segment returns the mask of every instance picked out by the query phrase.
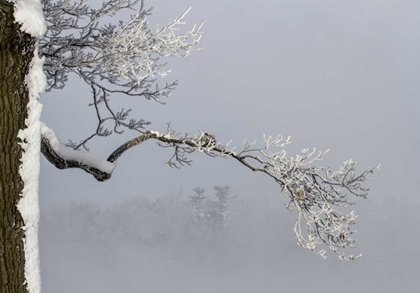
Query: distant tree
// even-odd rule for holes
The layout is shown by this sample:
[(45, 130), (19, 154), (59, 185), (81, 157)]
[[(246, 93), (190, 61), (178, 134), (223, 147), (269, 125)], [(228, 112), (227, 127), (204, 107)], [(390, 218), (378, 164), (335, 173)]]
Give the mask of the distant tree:
[[(23, 228), (36, 226), (36, 215), (25, 222), (16, 206), (26, 185), (37, 181), (37, 177), (24, 179), (19, 171), (22, 165), (21, 157), (37, 144), (41, 135), (41, 153), (58, 169), (79, 168), (91, 174), (100, 182), (111, 178), (117, 160), (127, 150), (148, 140), (156, 140), (160, 146), (172, 149), (174, 153), (167, 162), (170, 167), (178, 167), (192, 164), (187, 155), (193, 152), (199, 152), (214, 157), (231, 157), (250, 170), (265, 174), (276, 182), (289, 202), (287, 207), (297, 210), (297, 218), (294, 229), (298, 245), (324, 256), (326, 250), (317, 248), (319, 244), (328, 247), (342, 259), (356, 259), (355, 255), (345, 256), (341, 250), (357, 246), (351, 237), (356, 216), (353, 212), (345, 213), (341, 211), (353, 203), (348, 195), (366, 197), (368, 190), (361, 185), (376, 168), (370, 168), (356, 176), (356, 163), (349, 159), (336, 171), (317, 165), (325, 153), (305, 150), (294, 157), (287, 157), (283, 147), (291, 141), (281, 136), (264, 138), (262, 146), (257, 146), (256, 142), (244, 140), (242, 148), (238, 150), (218, 141), (213, 133), (202, 131), (195, 135), (177, 133), (169, 124), (166, 130), (159, 132), (150, 128), (150, 122), (130, 117), (131, 108), (115, 109), (110, 101), (113, 96), (119, 94), (146, 98), (163, 104), (177, 85), (176, 81), (162, 85), (158, 84), (158, 77), (167, 75), (170, 70), (165, 69), (163, 59), (170, 56), (185, 57), (198, 48), (203, 22), (184, 33), (177, 31), (189, 9), (178, 18), (153, 31), (149, 28), (147, 18), (151, 13), (151, 9), (146, 9), (142, 1), (134, 0), (107, 0), (97, 9), (91, 8), (85, 0), (41, 0), (48, 31), (36, 42), (37, 34), (30, 33), (31, 29), (15, 22), (14, 10), (23, 7), (30, 10), (34, 7), (21, 0), (14, 0), (15, 6), (6, 0), (0, 0), (0, 64), (1, 98), (0, 117), (2, 124), (0, 131), (1, 192), (0, 249), (0, 288), (5, 292), (27, 292), (28, 286), (36, 290), (37, 285), (26, 285), (25, 274), (25, 241), (31, 239)], [(37, 120), (25, 119), (31, 106), (26, 79), (37, 42), (39, 56), (46, 58), (43, 67), (47, 80), (46, 91), (64, 88), (70, 74), (75, 74), (91, 87), (92, 105), (96, 112), (97, 124), (91, 135), (77, 142), (70, 141), (64, 146), (50, 128), (43, 124), (39, 126)], [(108, 160), (102, 160), (90, 152), (87, 145), (92, 139), (121, 133), (127, 130), (132, 131), (138, 135), (123, 144), (109, 155)], [(114, 24), (105, 23), (108, 17), (125, 10), (133, 11), (131, 18)], [(27, 127), (31, 130), (18, 138), (19, 131)], [(30, 143), (27, 138), (35, 138)], [(36, 259), (31, 265), (36, 265)]]
[(205, 194), (205, 189), (200, 187), (194, 187), (193, 190), (194, 194), (189, 196), (190, 199), (189, 202), (193, 209), (193, 215), (196, 220), (200, 220), (204, 219), (206, 215), (205, 206), (205, 200), (207, 197)]
[(212, 231), (215, 232), (222, 233), (224, 229), (228, 222), (229, 217), (229, 213), (227, 209), (229, 200), (236, 197), (228, 197), (231, 193), (230, 186), (226, 185), (224, 186), (214, 186), (216, 200), (211, 200), (208, 204), (208, 216)]
[(193, 214), (195, 220), (203, 223), (207, 226), (205, 227), (214, 234), (220, 234), (223, 232), (223, 228), (227, 225), (228, 215), (227, 209), (229, 197), (228, 196), (230, 193), (230, 187), (226, 185), (224, 186), (214, 186), (215, 194), (216, 199), (213, 199), (209, 196), (205, 196), (205, 188), (197, 187), (193, 188), (194, 194), (189, 196), (189, 204), (191, 205)]

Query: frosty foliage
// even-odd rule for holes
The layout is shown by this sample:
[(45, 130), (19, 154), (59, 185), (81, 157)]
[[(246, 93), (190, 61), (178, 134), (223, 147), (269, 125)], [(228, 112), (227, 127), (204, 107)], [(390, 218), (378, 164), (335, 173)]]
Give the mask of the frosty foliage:
[[(95, 107), (98, 119), (98, 125), (96, 131), (85, 140), (80, 143), (71, 142), (67, 144), (75, 149), (86, 148), (86, 142), (96, 136), (107, 136), (113, 133), (122, 133), (121, 127), (139, 131), (151, 122), (140, 119), (128, 119), (131, 109), (118, 111), (111, 108), (109, 94), (121, 93), (131, 96), (143, 97), (162, 103), (164, 98), (168, 98), (178, 81), (161, 85), (157, 81), (157, 77), (162, 77), (168, 74), (171, 70), (164, 68), (165, 64), (161, 59), (167, 57), (187, 57), (196, 49), (201, 36), (200, 30), (203, 24), (195, 25), (185, 32), (180, 32), (180, 27), (184, 24), (183, 20), (191, 8), (164, 26), (151, 29), (147, 19), (152, 9), (145, 9), (143, 1), (135, 0), (109, 0), (102, 3), (101, 7), (95, 9), (89, 6), (86, 0), (77, 1), (67, 0), (43, 0), (44, 12), (48, 28), (46, 34), (40, 41), (40, 54), (46, 57), (44, 69), (48, 79), (47, 91), (65, 88), (69, 73), (74, 73), (92, 87), (92, 101), (91, 106)], [(129, 20), (110, 23), (112, 17), (125, 10), (134, 11)], [(109, 120), (114, 120), (114, 130), (109, 130), (102, 125)], [(101, 114), (100, 103), (103, 109), (106, 114)]]
[(355, 204), (348, 196), (367, 197), (369, 189), (363, 187), (362, 183), (368, 180), (367, 175), (373, 172), (380, 167), (370, 168), (360, 174), (356, 174), (356, 162), (349, 160), (343, 163), (338, 171), (318, 165), (327, 151), (316, 153), (316, 150), (304, 149), (294, 157), (288, 157), (283, 147), (291, 142), (290, 137), (286, 138), (279, 136), (275, 138), (264, 136), (264, 146), (256, 146), (256, 141), (252, 142), (244, 139), (243, 148), (236, 153), (234, 148), (228, 148), (229, 143), (225, 144), (216, 141), (214, 136), (202, 131), (196, 136), (181, 135), (168, 128), (166, 134), (149, 134), (153, 138), (165, 143), (163, 147), (170, 147), (174, 148), (174, 154), (167, 163), (175, 168), (192, 162), (186, 158), (186, 154), (196, 151), (203, 152), (210, 156), (230, 157), (234, 158), (254, 172), (262, 172), (274, 179), (279, 185), (283, 194), (289, 201), (287, 209), (296, 209), (297, 215), (294, 230), (297, 242), (302, 247), (325, 257), (326, 250), (317, 246), (327, 247), (337, 254), (341, 260), (353, 260), (361, 256), (345, 255), (343, 249), (357, 247), (351, 235), (357, 231), (352, 228), (357, 217), (353, 211), (346, 212), (344, 210)]
[[(156, 76), (164, 76), (171, 70), (164, 70), (160, 58), (169, 56), (184, 57), (189, 55), (199, 41), (201, 35), (199, 31), (202, 25), (194, 26), (187, 32), (176, 34), (189, 9), (166, 25), (153, 31), (149, 28), (147, 18), (151, 13), (151, 9), (145, 9), (142, 1), (138, 8), (138, 0), (111, 0), (103, 2), (101, 7), (97, 9), (92, 8), (88, 5), (86, 0), (77, 1), (65, 0), (54, 1), (50, 0), (43, 0), (45, 16), (49, 28), (40, 43), (41, 53), (48, 58), (45, 66), (49, 89), (64, 87), (70, 71), (76, 73), (88, 83), (108, 92), (115, 92), (109, 84), (115, 85), (129, 95), (143, 96), (149, 99), (159, 100), (170, 95), (170, 91), (175, 83), (161, 88), (157, 85), (155, 89), (151, 89), (152, 84), (156, 81)], [(113, 16), (119, 12), (128, 9), (135, 12), (126, 22), (120, 21), (116, 24), (104, 24), (106, 17)]]
[[(284, 146), (290, 143), (290, 138), (264, 136), (264, 144), (259, 146), (254, 142), (244, 140), (242, 149), (238, 150), (218, 141), (213, 133), (202, 131), (197, 135), (181, 134), (174, 130), (170, 124), (164, 132), (144, 128), (151, 122), (130, 118), (131, 109), (115, 111), (112, 107), (109, 96), (117, 93), (133, 96), (141, 96), (163, 103), (162, 99), (169, 96), (177, 82), (160, 86), (157, 82), (157, 77), (169, 73), (160, 59), (171, 56), (184, 57), (196, 49), (201, 36), (202, 23), (183, 33), (178, 30), (189, 10), (162, 27), (150, 30), (147, 19), (152, 9), (145, 9), (143, 2), (128, 0), (110, 0), (103, 2), (101, 7), (94, 9), (88, 6), (85, 0), (75, 2), (68, 0), (43, 0), (44, 10), (48, 26), (47, 33), (40, 43), (40, 50), (46, 61), (44, 67), (48, 80), (48, 89), (60, 89), (65, 86), (69, 73), (74, 72), (91, 87), (92, 99), (91, 106), (95, 107), (98, 123), (94, 133), (78, 143), (70, 141), (67, 146), (76, 150), (87, 149), (87, 143), (94, 137), (120, 133), (125, 129), (137, 131), (140, 135), (123, 144), (108, 157), (107, 162), (114, 164), (125, 151), (150, 139), (156, 140), (160, 146), (174, 150), (166, 164), (177, 169), (192, 162), (187, 155), (196, 152), (204, 153), (212, 157), (231, 157), (252, 171), (264, 173), (275, 181), (288, 201), (287, 208), (296, 210), (297, 218), (294, 228), (297, 243), (302, 247), (325, 257), (325, 248), (329, 248), (343, 260), (355, 259), (360, 256), (345, 255), (343, 250), (357, 247), (352, 237), (355, 231), (352, 227), (357, 217), (349, 208), (354, 204), (349, 196), (366, 197), (368, 190), (361, 184), (368, 180), (367, 175), (379, 167), (370, 168), (359, 174), (355, 173), (356, 163), (351, 160), (345, 162), (338, 171), (318, 165), (326, 152), (305, 149), (294, 157), (287, 157)], [(42, 139), (42, 150), (47, 159), (59, 168), (80, 168), (91, 174), (100, 182), (109, 179), (113, 172), (91, 167), (80, 161), (67, 159), (54, 152), (47, 139)], [(113, 24), (104, 24), (107, 18), (125, 10), (135, 11), (129, 20)], [(107, 129), (104, 124), (110, 120), (114, 125), (112, 130)]]

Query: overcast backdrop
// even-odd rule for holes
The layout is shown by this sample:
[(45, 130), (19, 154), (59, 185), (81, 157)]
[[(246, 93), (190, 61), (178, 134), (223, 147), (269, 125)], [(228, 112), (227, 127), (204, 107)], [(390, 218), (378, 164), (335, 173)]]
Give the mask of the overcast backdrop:
[[(149, 129), (164, 131), (169, 121), (178, 132), (198, 133), (199, 129), (214, 133), (221, 142), (231, 141), (240, 147), (243, 138), (262, 142), (262, 134), (291, 136), (293, 143), (286, 148), (290, 156), (304, 148), (330, 149), (324, 163), (335, 169), (346, 159), (358, 161), (360, 171), (381, 162), (381, 169), (371, 176), (369, 200), (357, 199), (356, 213), (361, 205), (360, 232), (356, 237), (364, 256), (362, 260), (349, 264), (326, 262), (342, 267), (348, 265), (350, 277), (371, 284), (358, 274), (369, 262), (375, 270), (371, 257), (379, 249), (384, 256), (391, 251), (399, 254), (400, 262), (378, 255), (376, 261), (383, 260), (382, 267), (398, 266), (391, 280), (387, 274), (377, 276), (369, 288), (376, 289), (375, 284), (381, 283), (383, 292), (395, 292), (393, 285), (412, 290), (420, 271), (418, 251), (420, 207), (417, 151), (420, 147), (420, 107), (419, 92), (420, 38), (419, 1), (361, 0), (346, 1), (274, 0), (269, 1), (231, 0), (200, 1), (196, 0), (149, 0), (144, 3), (155, 8), (149, 22), (163, 24), (193, 6), (186, 19), (188, 27), (205, 19), (200, 51), (185, 59), (168, 59), (168, 67), (173, 70), (163, 81), (179, 80), (179, 85), (165, 105), (139, 98), (117, 96), (111, 100), (117, 107), (133, 108), (133, 115), (153, 122)], [(201, 153), (192, 155), (193, 165), (177, 170), (162, 164), (172, 155), (170, 150), (160, 148), (151, 141), (132, 149), (121, 157), (112, 178), (101, 184), (82, 170), (58, 170), (42, 159), (40, 195), (42, 208), (75, 200), (91, 202), (101, 207), (109, 207), (130, 197), (145, 196), (155, 199), (164, 195), (182, 192), (188, 195), (193, 187), (200, 186), (211, 189), (213, 185), (231, 185), (233, 193), (245, 198), (278, 198), (278, 214), (287, 213), (278, 185), (267, 177), (253, 173), (233, 160), (207, 157)], [(74, 77), (64, 90), (44, 94), (41, 99), (44, 105), (43, 120), (63, 139), (81, 140), (94, 131), (96, 125), (94, 109), (87, 106), (91, 101), (90, 88)], [(99, 138), (90, 143), (91, 150), (105, 158), (122, 143), (136, 135), (128, 135)], [(304, 268), (305, 262), (322, 268), (327, 263), (320, 258), (312, 259), (310, 253), (302, 250), (295, 261)], [(383, 225), (385, 217), (394, 230), (386, 231), (395, 243), (372, 237), (375, 227)], [(292, 218), (286, 215), (290, 226), (283, 231), (285, 239), (293, 239)], [(363, 214), (375, 211), (370, 223), (363, 226)], [(400, 219), (406, 208), (412, 210), (406, 218)], [(392, 208), (398, 201), (404, 208)]]

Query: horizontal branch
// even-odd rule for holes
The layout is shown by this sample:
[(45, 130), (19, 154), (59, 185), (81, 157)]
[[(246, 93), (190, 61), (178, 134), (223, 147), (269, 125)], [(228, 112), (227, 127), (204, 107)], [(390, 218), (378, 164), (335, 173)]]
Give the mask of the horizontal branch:
[[(41, 150), (46, 159), (56, 167), (60, 169), (79, 168), (90, 174), (99, 181), (105, 181), (111, 178), (113, 168), (110, 172), (109, 168), (106, 170), (97, 164), (94, 166), (90, 165), (87, 159), (87, 156), (96, 156), (91, 153), (72, 149), (66, 146), (59, 141), (61, 148), (65, 148), (74, 155), (72, 158), (67, 158), (52, 145), (51, 140), (44, 132), (42, 138)], [(112, 152), (110, 156), (107, 158), (106, 162), (115, 163), (122, 154), (133, 147), (138, 145), (150, 139), (154, 139), (163, 143), (194, 148), (208, 147), (194, 137), (186, 138), (171, 137), (167, 135), (161, 135), (153, 131), (147, 131), (147, 132), (125, 143)], [(267, 168), (258, 168), (250, 164), (245, 160), (247, 156), (241, 156), (232, 151), (220, 146), (215, 146), (211, 147), (211, 151), (222, 156), (228, 156), (232, 157), (253, 171), (263, 172), (277, 181), (280, 181), (274, 175), (269, 172)], [(95, 160), (89, 160), (92, 161), (97, 161), (97, 157)], [(59, 138), (54, 138), (55, 140)]]

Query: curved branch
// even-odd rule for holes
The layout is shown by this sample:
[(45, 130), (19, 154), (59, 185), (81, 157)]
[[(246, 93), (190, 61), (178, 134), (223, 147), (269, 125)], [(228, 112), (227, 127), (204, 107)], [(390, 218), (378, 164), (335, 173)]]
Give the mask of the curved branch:
[[(184, 137), (180, 138), (167, 135), (161, 135), (157, 132), (153, 131), (147, 131), (147, 132), (125, 143), (112, 152), (109, 156), (106, 161), (114, 164), (122, 154), (133, 147), (138, 145), (150, 139), (154, 139), (161, 142), (179, 147), (185, 146), (196, 149), (207, 145), (200, 144), (196, 137)], [(56, 167), (60, 169), (77, 168), (82, 169), (93, 176), (96, 179), (101, 182), (110, 179), (112, 172), (108, 173), (92, 166), (89, 166), (86, 161), (79, 161), (75, 159), (67, 159), (60, 155), (58, 153), (51, 144), (49, 139), (42, 135), (41, 151), (48, 161)], [(227, 156), (232, 157), (250, 169), (255, 172), (262, 172), (279, 182), (282, 181), (269, 172), (267, 168), (259, 168), (252, 165), (245, 160), (249, 156), (235, 154), (236, 153), (221, 146), (214, 145), (210, 150), (221, 156)], [(67, 151), (74, 151), (75, 154), (80, 153), (80, 151), (73, 150), (69, 147)], [(209, 150), (203, 150), (210, 155)]]
[(156, 131), (149, 131), (125, 143), (111, 153), (107, 160), (102, 160), (88, 152), (78, 151), (64, 146), (46, 125), (42, 130), (42, 153), (52, 164), (61, 169), (72, 168), (80, 168), (94, 176), (99, 181), (108, 180), (111, 176), (117, 160), (125, 152), (133, 147), (151, 139), (157, 140), (160, 146), (174, 149), (174, 155), (166, 162), (169, 166), (178, 168), (183, 165), (192, 163), (184, 156), (195, 151), (204, 153), (212, 157), (232, 157), (252, 171), (264, 173), (274, 179), (279, 185), (284, 196), (289, 199), (288, 209), (296, 208), (297, 216), (294, 230), (297, 242), (302, 247), (325, 257), (325, 249), (317, 249), (319, 244), (326, 246), (339, 256), (343, 260), (352, 260), (360, 257), (351, 255), (347, 256), (339, 250), (358, 247), (350, 236), (356, 232), (352, 227), (357, 217), (353, 212), (346, 214), (341, 211), (353, 204), (348, 198), (349, 194), (365, 198), (369, 189), (362, 187), (361, 183), (367, 181), (367, 176), (379, 167), (368, 169), (357, 176), (355, 175), (356, 163), (351, 160), (345, 162), (338, 171), (333, 171), (327, 167), (317, 166), (314, 162), (322, 160), (324, 152), (320, 152), (316, 155), (314, 150), (303, 149), (301, 153), (293, 157), (286, 157), (286, 152), (268, 152), (271, 146), (282, 147), (290, 142), (289, 138), (284, 139), (280, 136), (274, 139), (264, 137), (265, 147), (254, 147), (256, 143), (245, 140), (243, 150), (237, 152), (217, 142), (213, 134), (201, 131), (198, 136), (181, 135), (174, 132), (169, 126), (167, 132), (162, 134)]
[[(152, 131), (147, 131), (146, 134), (141, 135), (125, 143), (118, 148), (108, 157), (107, 161), (111, 162), (115, 162), (124, 152), (133, 147), (145, 141), (150, 139), (154, 139), (167, 144), (184, 145), (193, 148), (198, 148), (201, 146), (194, 137), (190, 138), (182, 137), (184, 138), (171, 137), (167, 135), (160, 135), (156, 132)], [(232, 151), (227, 149), (224, 147), (215, 145), (210, 150), (221, 156), (227, 156), (232, 157), (250, 169), (255, 172), (261, 172), (266, 174), (274, 179), (279, 183), (283, 183), (280, 179), (271, 174), (267, 168), (259, 168), (252, 165), (245, 160), (250, 155), (239, 155)]]
[(109, 179), (115, 167), (115, 164), (103, 160), (94, 154), (80, 150), (75, 150), (63, 144), (54, 132), (47, 126), (43, 123), (41, 123), (41, 151), (45, 158), (56, 167), (60, 169), (79, 168), (92, 175), (99, 181), (105, 181)]
[(55, 151), (50, 142), (46, 137), (41, 137), (41, 151), (45, 158), (58, 169), (79, 168), (90, 174), (97, 180), (101, 182), (108, 180), (111, 176), (112, 173), (108, 173), (92, 166), (90, 166), (82, 162), (76, 160), (66, 159), (58, 155), (59, 154)]

